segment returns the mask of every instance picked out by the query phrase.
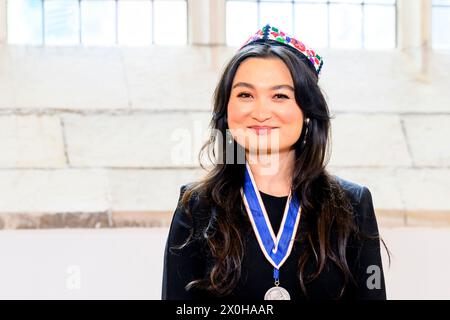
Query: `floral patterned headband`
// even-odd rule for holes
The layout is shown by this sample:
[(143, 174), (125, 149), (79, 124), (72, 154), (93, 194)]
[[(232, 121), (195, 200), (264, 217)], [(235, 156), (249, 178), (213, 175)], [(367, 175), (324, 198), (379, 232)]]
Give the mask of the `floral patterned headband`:
[(321, 70), (323, 65), (323, 61), (322, 57), (315, 53), (315, 51), (308, 47), (302, 42), (294, 38), (277, 28), (268, 24), (262, 28), (257, 31), (254, 35), (250, 36), (240, 48), (241, 49), (245, 46), (251, 43), (256, 42), (265, 42), (269, 40), (275, 41), (285, 45), (293, 48), (305, 56), (312, 65), (316, 71), (316, 74), (319, 76)]

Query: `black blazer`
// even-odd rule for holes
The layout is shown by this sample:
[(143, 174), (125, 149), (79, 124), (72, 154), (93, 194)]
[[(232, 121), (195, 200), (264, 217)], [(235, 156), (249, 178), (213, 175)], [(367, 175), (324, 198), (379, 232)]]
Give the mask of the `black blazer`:
[[(212, 259), (208, 256), (207, 246), (200, 236), (196, 236), (193, 241), (181, 250), (173, 250), (173, 246), (183, 243), (192, 231), (196, 235), (201, 235), (203, 228), (202, 220), (206, 216), (201, 214), (202, 208), (194, 209), (192, 222), (179, 202), (173, 216), (165, 249), (164, 258), (162, 292), (162, 299), (191, 299), (208, 300), (217, 298), (204, 291), (193, 289), (186, 291), (184, 287), (192, 280), (203, 278), (207, 275), (213, 263)], [(347, 247), (347, 260), (351, 271), (357, 281), (356, 285), (349, 284), (342, 299), (386, 299), (385, 281), (380, 251), (380, 240), (360, 240), (357, 244), (350, 241)], [(302, 293), (298, 278), (298, 259), (301, 251), (306, 249), (301, 243), (295, 243), (291, 254), (280, 269), (280, 277), (281, 285), (288, 290), (293, 300), (301, 300), (334, 299), (338, 294), (342, 285), (342, 273), (331, 261), (327, 262), (324, 270), (316, 280), (306, 284), (308, 298)], [(246, 237), (245, 252), (242, 264), (242, 275), (237, 287), (226, 299), (263, 299), (266, 291), (273, 286), (273, 268), (265, 258), (259, 247), (255, 236), (252, 231)], [(355, 214), (356, 223), (360, 230), (366, 234), (373, 235), (378, 235), (378, 228), (373, 205), (371, 193), (368, 188), (339, 177), (335, 176), (351, 201)], [(310, 260), (310, 264), (305, 270), (315, 271), (315, 263)], [(306, 226), (300, 219), (298, 232), (302, 232)], [(180, 190), (180, 199), (187, 186), (183, 185)]]

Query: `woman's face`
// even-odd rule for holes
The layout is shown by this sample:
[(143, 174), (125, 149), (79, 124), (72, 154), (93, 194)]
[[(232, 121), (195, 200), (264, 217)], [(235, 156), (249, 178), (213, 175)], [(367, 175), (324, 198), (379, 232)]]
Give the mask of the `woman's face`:
[(289, 70), (282, 60), (278, 58), (256, 58), (252, 57), (243, 61), (238, 68), (234, 78), (227, 110), (228, 114), (228, 126), (234, 138), (246, 151), (271, 153), (287, 151), (295, 144), (301, 135), (303, 123), (303, 113), (295, 99), (293, 81)]

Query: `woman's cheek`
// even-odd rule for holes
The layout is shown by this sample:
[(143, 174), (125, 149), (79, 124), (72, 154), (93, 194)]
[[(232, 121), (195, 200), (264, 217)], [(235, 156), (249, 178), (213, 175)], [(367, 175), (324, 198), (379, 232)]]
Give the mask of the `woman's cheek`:
[(283, 123), (288, 124), (297, 123), (301, 123), (302, 121), (302, 112), (300, 108), (299, 108), (297, 104), (294, 104), (283, 107), (284, 108), (279, 108), (277, 114), (279, 118)]
[(302, 112), (296, 104), (288, 108), (281, 110), (278, 114), (279, 118), (282, 123), (282, 134), (289, 143), (293, 141), (295, 142), (300, 136), (302, 130), (303, 118)]
[(246, 121), (247, 111), (246, 113), (245, 108), (238, 105), (230, 105), (228, 108), (228, 123), (230, 128), (237, 128), (241, 127), (245, 125)]

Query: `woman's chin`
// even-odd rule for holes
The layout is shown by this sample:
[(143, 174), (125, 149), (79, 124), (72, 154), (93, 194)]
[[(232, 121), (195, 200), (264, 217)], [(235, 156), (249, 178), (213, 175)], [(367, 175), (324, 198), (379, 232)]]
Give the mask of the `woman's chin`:
[(247, 152), (252, 154), (256, 154), (260, 156), (275, 154), (280, 152), (280, 149), (277, 147), (273, 147), (269, 146), (265, 147), (257, 146), (249, 146), (246, 150)]

